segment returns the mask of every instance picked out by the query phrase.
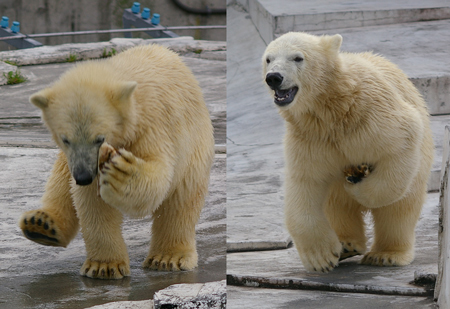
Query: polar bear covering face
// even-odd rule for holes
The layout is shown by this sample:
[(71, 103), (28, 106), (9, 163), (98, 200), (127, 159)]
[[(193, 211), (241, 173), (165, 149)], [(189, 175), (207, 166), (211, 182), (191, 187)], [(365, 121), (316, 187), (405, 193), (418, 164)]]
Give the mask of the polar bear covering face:
[(132, 48), (109, 59), (82, 63), (67, 72), (52, 86), (31, 96), (30, 101), (42, 110), (44, 120), (61, 152), (56, 161), (42, 200), (42, 208), (24, 213), (19, 222), (25, 236), (40, 244), (66, 247), (77, 233), (80, 225), (86, 247), (87, 258), (80, 272), (83, 276), (105, 279), (117, 279), (130, 274), (129, 260), (126, 245), (121, 234), (121, 226), (124, 214), (133, 217), (153, 216), (152, 235), (150, 250), (143, 266), (154, 270), (189, 270), (197, 266), (197, 257), (195, 237), (195, 226), (200, 214), (208, 187), (209, 175), (214, 155), (213, 129), (200, 87), (191, 72), (176, 54), (161, 46), (153, 45)]
[[(427, 186), (434, 150), (426, 105), (417, 90), (400, 69), (382, 57), (367, 53), (354, 54), (339, 52), (342, 41), (342, 36), (315, 36), (304, 33), (287, 33), (269, 44), (263, 57), (263, 77), (270, 90), (281, 115), (286, 121), (285, 149), (286, 171), (285, 213), (287, 226), (303, 263), (307, 270), (327, 272), (338, 265), (338, 261), (356, 255), (364, 254), (361, 264), (385, 266), (397, 266), (410, 264), (414, 257), (414, 231), (426, 196)], [(363, 214), (367, 211), (372, 211), (374, 222), (374, 244), (366, 254), (366, 240)]]

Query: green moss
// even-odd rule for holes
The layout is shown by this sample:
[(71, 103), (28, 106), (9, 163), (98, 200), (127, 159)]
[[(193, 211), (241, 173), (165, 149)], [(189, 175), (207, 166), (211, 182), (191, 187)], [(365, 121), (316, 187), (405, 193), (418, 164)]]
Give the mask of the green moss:
[(68, 62), (74, 62), (78, 60), (78, 59), (77, 55), (73, 54), (70, 54), (68, 58), (65, 60)]
[(9, 85), (18, 84), (26, 81), (27, 79), (26, 77), (21, 74), (20, 70), (16, 70), (14, 73), (14, 71), (10, 71), (6, 73), (3, 73), (3, 75), (7, 80), (7, 84)]
[(117, 52), (114, 48), (110, 49), (112, 50), (108, 52), (107, 51), (106, 47), (103, 51), (101, 58), (106, 58), (114, 56)]
[(18, 66), (17, 65), (17, 63), (13, 61), (5, 60), (6, 61), (2, 61), (10, 65)]
[(195, 54), (201, 54), (203, 50), (201, 49), (197, 49), (193, 51)]

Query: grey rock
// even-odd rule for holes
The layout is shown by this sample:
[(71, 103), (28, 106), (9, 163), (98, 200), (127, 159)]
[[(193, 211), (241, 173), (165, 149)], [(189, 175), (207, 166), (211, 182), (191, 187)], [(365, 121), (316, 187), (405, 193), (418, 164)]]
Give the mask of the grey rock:
[(154, 301), (154, 309), (171, 308), (197, 309), (222, 308), (226, 308), (226, 284), (225, 280), (215, 282), (210, 282), (203, 284), (176, 284), (155, 293), (153, 301)]

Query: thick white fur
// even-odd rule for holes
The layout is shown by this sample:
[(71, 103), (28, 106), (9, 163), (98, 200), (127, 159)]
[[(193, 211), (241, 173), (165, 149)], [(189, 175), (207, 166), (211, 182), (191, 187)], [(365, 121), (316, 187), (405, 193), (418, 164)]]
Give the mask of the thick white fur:
[[(149, 254), (143, 267), (166, 270), (189, 270), (197, 266), (195, 229), (207, 192), (210, 170), (214, 155), (213, 129), (200, 87), (191, 72), (176, 54), (161, 46), (152, 45), (131, 49), (109, 59), (82, 63), (64, 74), (55, 84), (31, 97), (31, 102), (42, 109), (43, 117), (55, 140), (63, 151), (58, 158), (46, 187), (42, 208), (25, 213), (20, 220), (21, 228), (57, 238), (51, 245), (66, 246), (76, 234), (80, 224), (86, 246), (87, 258), (80, 272), (83, 276), (98, 278), (120, 278), (130, 273), (127, 249), (121, 234), (122, 219), (124, 214), (134, 217), (153, 215), (152, 238)], [(79, 136), (95, 137), (99, 134), (121, 154), (110, 161), (100, 173), (100, 197), (97, 188), (97, 179), (88, 186), (76, 186), (67, 166), (68, 149), (61, 141), (61, 134), (75, 139)], [(45, 229), (30, 225), (31, 217), (39, 217), (52, 227)], [(53, 236), (47, 232), (53, 228), (55, 232)]]
[[(309, 270), (328, 271), (338, 264), (339, 258), (365, 253), (361, 263), (376, 265), (408, 265), (414, 258), (414, 230), (424, 202), (434, 149), (426, 105), (417, 90), (400, 69), (382, 57), (368, 53), (355, 54), (339, 52), (342, 36), (315, 36), (304, 33), (287, 33), (269, 44), (263, 57), (263, 74), (278, 72), (284, 76), (282, 90), (297, 85), (299, 89), (293, 103), (279, 109), (280, 114), (286, 121), (285, 149), (286, 169), (286, 189), (285, 204), (286, 224), (305, 267)], [(369, 163), (374, 170), (358, 184), (346, 183), (343, 171), (346, 167)], [(372, 211), (375, 227), (375, 236), (372, 248), (366, 253), (366, 240), (362, 215), (367, 210)], [(296, 56), (304, 58), (301, 62), (292, 61)]]

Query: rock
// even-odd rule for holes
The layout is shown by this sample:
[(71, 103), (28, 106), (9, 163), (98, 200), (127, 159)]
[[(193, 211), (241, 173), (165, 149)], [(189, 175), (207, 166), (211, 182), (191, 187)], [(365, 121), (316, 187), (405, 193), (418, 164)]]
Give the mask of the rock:
[(171, 308), (195, 309), (226, 308), (226, 284), (225, 280), (215, 282), (211, 282), (203, 284), (176, 284), (155, 293), (153, 301), (154, 301), (154, 309)]

